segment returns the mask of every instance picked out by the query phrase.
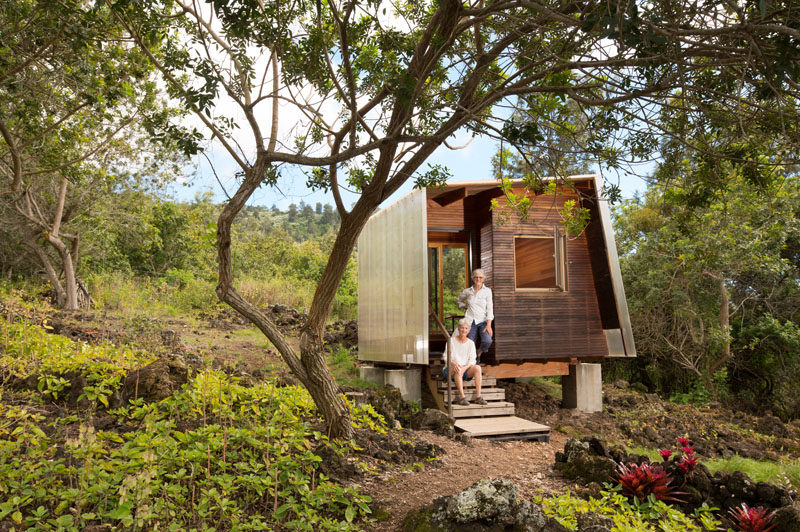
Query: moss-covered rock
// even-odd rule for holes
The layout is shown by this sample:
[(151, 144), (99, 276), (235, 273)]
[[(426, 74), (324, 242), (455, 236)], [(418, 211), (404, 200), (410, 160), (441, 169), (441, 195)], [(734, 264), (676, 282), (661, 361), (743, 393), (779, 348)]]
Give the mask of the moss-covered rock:
[(408, 423), (409, 428), (416, 430), (429, 430), (435, 433), (451, 438), (454, 436), (454, 429), (453, 422), (446, 413), (436, 409), (428, 409), (426, 408), (411, 416)]
[(581, 480), (587, 482), (596, 482), (601, 484), (611, 479), (617, 467), (617, 463), (607, 455), (607, 451), (601, 440), (597, 438), (588, 438), (581, 440), (569, 439), (565, 445), (564, 452), (557, 453), (554, 468), (562, 472), (565, 477), (571, 480)]
[(501, 479), (486, 479), (478, 482), (456, 495), (436, 498), (432, 505), (410, 513), (404, 521), (402, 531), (407, 532), (439, 532), (494, 531), (539, 532), (544, 528), (548, 521), (541, 509), (527, 501), (518, 498), (518, 490), (514, 484)]

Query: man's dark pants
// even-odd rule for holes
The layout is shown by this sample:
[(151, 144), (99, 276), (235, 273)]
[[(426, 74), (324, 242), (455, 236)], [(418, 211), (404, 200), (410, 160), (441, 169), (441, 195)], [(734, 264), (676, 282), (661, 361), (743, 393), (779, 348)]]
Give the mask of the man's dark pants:
[[(492, 337), (486, 331), (486, 321), (478, 323), (473, 322), (467, 337), (476, 344), (476, 350), (479, 350), (483, 353), (487, 352), (492, 343)], [(477, 337), (480, 336), (480, 345), (478, 345)]]

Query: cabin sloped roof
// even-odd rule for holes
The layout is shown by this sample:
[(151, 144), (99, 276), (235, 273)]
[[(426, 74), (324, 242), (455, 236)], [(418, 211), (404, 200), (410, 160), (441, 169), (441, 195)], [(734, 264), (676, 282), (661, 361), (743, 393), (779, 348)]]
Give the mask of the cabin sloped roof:
[[(475, 195), (491, 189), (499, 188), (500, 184), (497, 180), (488, 180), (484, 181), (449, 182), (441, 187), (432, 187), (426, 188), (426, 198), (436, 200), (442, 198), (452, 197), (459, 193), (459, 199), (469, 196)], [(594, 182), (599, 179), (603, 179), (597, 174), (584, 174), (580, 175), (575, 175), (559, 178), (568, 181), (575, 183), (580, 182)], [(523, 179), (511, 180), (512, 186), (523, 185)], [(543, 177), (542, 181), (550, 181), (557, 178), (551, 177)]]

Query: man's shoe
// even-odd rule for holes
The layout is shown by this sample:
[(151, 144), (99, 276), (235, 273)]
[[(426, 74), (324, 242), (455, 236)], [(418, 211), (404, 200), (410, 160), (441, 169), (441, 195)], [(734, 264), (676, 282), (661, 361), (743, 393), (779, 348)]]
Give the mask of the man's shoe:
[(486, 405), (487, 403), (487, 401), (481, 396), (478, 397), (473, 399), (471, 402), (475, 404), (482, 405)]
[(455, 405), (466, 406), (470, 406), (470, 402), (465, 398), (467, 397), (462, 397), (457, 400), (454, 400), (453, 403)]

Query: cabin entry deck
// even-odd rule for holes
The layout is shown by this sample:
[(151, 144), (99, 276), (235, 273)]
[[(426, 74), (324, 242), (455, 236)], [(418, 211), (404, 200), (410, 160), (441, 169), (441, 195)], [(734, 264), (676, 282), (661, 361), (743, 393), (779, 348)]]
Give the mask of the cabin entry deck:
[[(549, 442), (550, 430), (548, 426), (520, 418), (515, 415), (515, 404), (505, 401), (505, 389), (496, 387), (496, 376), (484, 376), (482, 381), (482, 395), (488, 403), (484, 405), (472, 404), (468, 406), (453, 405), (452, 410), (456, 430), (477, 438), (483, 438), (496, 441), (529, 440)], [(442, 363), (440, 359), (431, 363), (426, 372), (426, 380), (430, 391), (439, 409), (448, 412), (446, 400), (447, 390), (447, 382), (442, 376)], [(475, 396), (475, 381), (464, 382), (465, 397), (472, 400)], [(453, 383), (453, 397), (458, 396)]]

